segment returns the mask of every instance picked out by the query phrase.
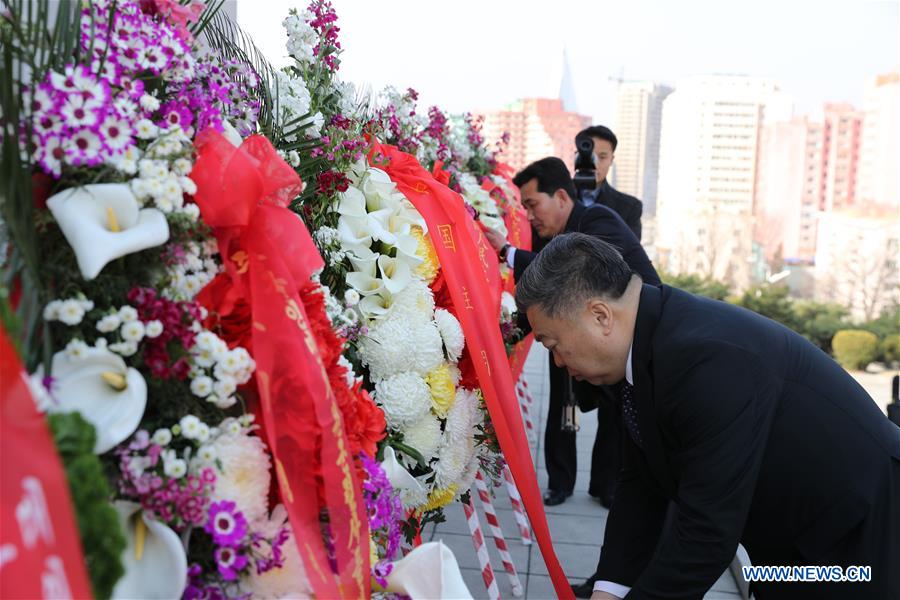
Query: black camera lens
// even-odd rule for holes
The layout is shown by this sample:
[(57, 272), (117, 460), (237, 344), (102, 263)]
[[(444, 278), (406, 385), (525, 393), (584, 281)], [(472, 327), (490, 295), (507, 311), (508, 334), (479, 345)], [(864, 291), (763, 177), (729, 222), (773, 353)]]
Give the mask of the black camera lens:
[(588, 153), (592, 152), (594, 147), (594, 143), (592, 139), (588, 137), (576, 139), (576, 146), (579, 152), (584, 152)]

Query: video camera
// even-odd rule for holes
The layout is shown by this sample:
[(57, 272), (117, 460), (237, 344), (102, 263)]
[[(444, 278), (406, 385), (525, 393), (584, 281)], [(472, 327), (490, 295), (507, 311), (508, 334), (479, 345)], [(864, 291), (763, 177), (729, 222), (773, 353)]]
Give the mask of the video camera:
[(594, 151), (594, 143), (592, 138), (588, 136), (576, 136), (575, 143), (576, 146), (574, 183), (578, 195), (578, 199), (582, 200), (586, 192), (594, 190), (596, 186), (596, 167)]

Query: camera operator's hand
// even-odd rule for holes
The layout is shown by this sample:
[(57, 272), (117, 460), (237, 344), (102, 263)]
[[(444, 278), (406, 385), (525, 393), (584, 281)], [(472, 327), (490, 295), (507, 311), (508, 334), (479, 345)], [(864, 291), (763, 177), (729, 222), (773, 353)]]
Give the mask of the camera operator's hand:
[(507, 242), (506, 238), (500, 233), (492, 229), (486, 227), (482, 225), (482, 229), (486, 238), (492, 247), (499, 252)]

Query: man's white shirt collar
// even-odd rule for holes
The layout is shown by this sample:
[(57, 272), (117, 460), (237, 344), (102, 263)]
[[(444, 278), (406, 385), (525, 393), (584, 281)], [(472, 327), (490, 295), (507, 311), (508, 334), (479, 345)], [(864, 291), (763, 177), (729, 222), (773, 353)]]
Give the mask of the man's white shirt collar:
[(626, 380), (630, 385), (634, 385), (633, 376), (632, 358), (633, 344), (633, 340), (629, 350), (626, 364), (625, 375)]

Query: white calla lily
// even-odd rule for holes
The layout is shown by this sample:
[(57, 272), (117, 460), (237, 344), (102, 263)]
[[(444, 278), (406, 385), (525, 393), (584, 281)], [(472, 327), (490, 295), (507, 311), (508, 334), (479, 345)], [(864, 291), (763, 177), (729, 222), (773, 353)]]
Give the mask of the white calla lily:
[(368, 221), (366, 217), (360, 217), (346, 216), (342, 215), (338, 222), (338, 231), (339, 237), (342, 247), (351, 247), (355, 246), (370, 247), (372, 240), (372, 235), (368, 225)]
[(340, 194), (340, 200), (337, 211), (341, 215), (357, 217), (365, 217), (367, 213), (366, 208), (366, 198), (362, 191), (355, 187), (350, 186), (348, 189)]
[(361, 272), (352, 272), (347, 274), (346, 279), (347, 284), (357, 291), (363, 297), (382, 292), (385, 290), (384, 282), (380, 279)]
[(375, 182), (384, 183), (391, 183), (391, 180), (389, 176), (384, 170), (374, 167), (370, 167), (367, 171), (368, 177), (371, 181)]
[(126, 538), (126, 547), (121, 557), (125, 572), (114, 588), (112, 598), (125, 600), (134, 598), (161, 599), (180, 598), (187, 584), (188, 578), (188, 569), (186, 553), (181, 538), (170, 528), (157, 520), (146, 517), (139, 504), (117, 500), (114, 505)]
[(403, 235), (398, 235), (396, 241), (395, 246), (397, 250), (397, 257), (402, 259), (409, 264), (413, 269), (422, 263), (424, 259), (417, 254), (419, 241), (412, 235), (405, 234)]
[(441, 540), (422, 544), (400, 560), (393, 563), (393, 568), (387, 579), (386, 591), (405, 595), (415, 600), (471, 599), (472, 596), (465, 583), (453, 553)]
[(377, 261), (384, 285), (391, 294), (397, 294), (408, 286), (412, 279), (412, 272), (408, 263), (401, 259), (390, 257), (386, 255), (380, 255)]
[(403, 467), (396, 458), (396, 454), (394, 450), (391, 446), (386, 446), (384, 452), (384, 459), (381, 463), (381, 467), (384, 469), (385, 473), (393, 488), (397, 490), (406, 489), (412, 490), (420, 492), (424, 491), (422, 484)]
[(393, 297), (386, 289), (385, 291), (363, 297), (358, 306), (361, 313), (366, 319), (371, 320), (386, 315), (393, 303)]
[[(52, 359), (52, 374), (53, 378), (52, 395), (55, 400), (49, 408), (49, 412), (79, 412), (96, 430), (95, 454), (103, 454), (128, 438), (137, 429), (146, 408), (147, 396), (146, 382), (137, 370), (127, 367), (122, 357), (104, 348), (85, 348), (83, 357), (76, 359), (69, 358), (65, 351), (57, 352)], [(38, 368), (38, 375), (43, 378), (43, 368)]]
[(377, 240), (393, 246), (396, 241), (396, 235), (392, 230), (392, 219), (397, 213), (396, 209), (392, 208), (384, 208), (367, 214), (367, 225), (368, 229), (371, 233), (373, 240)]
[(140, 208), (128, 184), (94, 184), (68, 189), (53, 195), (46, 203), (74, 252), (83, 277), (88, 280), (94, 279), (110, 261), (125, 255), (164, 244), (169, 239), (169, 228), (164, 214), (156, 208)]
[(376, 274), (376, 262), (380, 254), (374, 252), (367, 247), (359, 247), (347, 251), (350, 253), (348, 257), (356, 270), (369, 276), (374, 277)]

